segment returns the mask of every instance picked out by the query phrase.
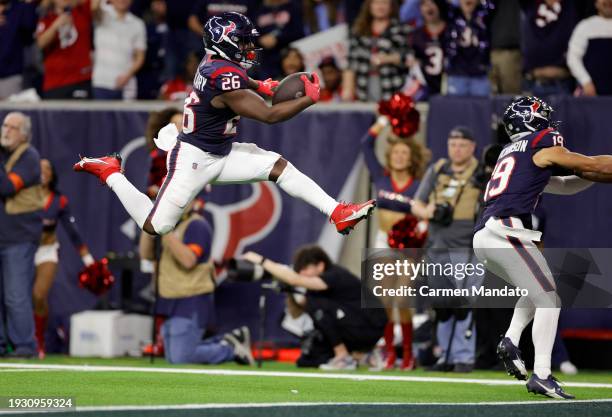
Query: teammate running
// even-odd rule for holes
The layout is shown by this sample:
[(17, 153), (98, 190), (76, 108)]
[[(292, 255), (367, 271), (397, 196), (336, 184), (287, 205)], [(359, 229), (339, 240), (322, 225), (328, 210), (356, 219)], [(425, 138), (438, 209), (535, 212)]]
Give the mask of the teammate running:
[[(519, 97), (508, 106), (503, 116), (503, 123), (512, 142), (502, 150), (485, 192), (485, 205), (482, 216), (476, 226), (473, 244), (476, 256), (494, 273), (512, 284), (528, 290), (530, 295), (521, 297), (518, 301), (508, 330), (498, 346), (498, 354), (509, 374), (520, 380), (527, 380), (527, 371), (518, 346), (521, 333), (533, 318), (533, 341), (535, 349), (534, 371), (527, 383), (527, 391), (559, 399), (570, 399), (575, 398), (564, 391), (551, 373), (551, 354), (555, 338), (560, 310), (554, 279), (545, 259), (536, 246), (542, 233), (531, 230), (531, 216), (542, 192), (567, 195), (574, 194), (587, 188), (594, 182), (612, 182), (612, 156), (587, 156), (571, 152), (564, 147), (564, 139), (556, 129), (556, 123), (551, 120), (552, 109), (548, 104), (536, 97)], [(572, 172), (576, 175), (559, 176), (559, 171)]]

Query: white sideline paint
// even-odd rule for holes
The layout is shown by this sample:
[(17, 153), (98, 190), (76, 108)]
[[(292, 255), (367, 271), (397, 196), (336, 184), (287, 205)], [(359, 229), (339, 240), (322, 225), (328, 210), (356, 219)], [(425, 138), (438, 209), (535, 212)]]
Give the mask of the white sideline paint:
[[(137, 406), (122, 405), (118, 406), (78, 406), (72, 411), (81, 412), (114, 411), (144, 411), (167, 410), (195, 410), (218, 409), (237, 408), (241, 409), (262, 408), (303, 407), (326, 406), (324, 407), (363, 406), (382, 406), (386, 407), (419, 406), (498, 406), (521, 405), (551, 405), (583, 403), (587, 404), (598, 403), (611, 403), (612, 399), (580, 400), (550, 400), (532, 401), (498, 402), (478, 402), (454, 403), (432, 402), (424, 403), (410, 402), (404, 403), (382, 402), (310, 402), (255, 403), (233, 403), (191, 404), (165, 405)], [(37, 413), (41, 411), (29, 410), (25, 410), (17, 412), (19, 413)], [(0, 415), (8, 414), (14, 414), (18, 411), (0, 411)]]
[[(132, 372), (155, 373), (171, 373), (205, 375), (230, 376), (284, 377), (312, 378), (321, 379), (340, 379), (358, 381), (385, 381), (418, 382), (455, 383), (489, 385), (524, 385), (524, 382), (512, 380), (459, 378), (435, 377), (404, 376), (339, 373), (301, 372), (257, 371), (213, 369), (175, 368), (141, 367), (115, 366), (66, 365), (44, 364), (0, 363), (0, 374), (3, 368), (12, 369), (66, 370), (71, 371), (98, 372)], [(576, 382), (567, 382), (562, 385), (568, 387), (593, 388), (605, 388), (612, 389), (612, 384), (606, 383)]]

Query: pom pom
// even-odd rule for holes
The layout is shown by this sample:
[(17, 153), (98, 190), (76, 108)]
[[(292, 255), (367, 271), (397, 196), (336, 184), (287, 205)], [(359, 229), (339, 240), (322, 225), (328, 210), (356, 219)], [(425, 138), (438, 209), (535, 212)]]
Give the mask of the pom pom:
[(394, 225), (388, 233), (388, 241), (389, 247), (398, 249), (417, 248), (423, 247), (427, 237), (427, 230), (426, 223), (418, 220), (415, 216), (408, 214)]
[(87, 289), (97, 296), (101, 295), (110, 289), (113, 284), (115, 279), (108, 268), (108, 260), (104, 258), (99, 261), (97, 261), (86, 267), (79, 273), (79, 287)]
[(380, 115), (387, 116), (390, 122), (394, 134), (402, 138), (408, 138), (416, 133), (419, 129), (420, 117), (412, 98), (402, 93), (396, 93), (388, 100), (383, 100), (378, 103), (378, 112)]

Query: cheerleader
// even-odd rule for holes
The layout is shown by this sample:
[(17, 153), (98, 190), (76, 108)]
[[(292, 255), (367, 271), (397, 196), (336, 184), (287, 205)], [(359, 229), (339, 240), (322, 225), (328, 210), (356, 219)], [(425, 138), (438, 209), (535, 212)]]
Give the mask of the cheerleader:
[[(362, 140), (362, 150), (376, 192), (378, 227), (375, 242), (375, 248), (389, 248), (388, 235), (393, 226), (405, 218), (411, 211), (412, 199), (418, 187), (429, 157), (429, 151), (413, 138), (419, 127), (419, 115), (410, 98), (402, 94), (396, 94), (388, 101), (380, 103), (379, 108), (381, 115)], [(412, 354), (412, 324), (411, 311), (407, 309), (399, 309), (399, 320), (401, 325), (403, 357), (400, 369), (409, 370), (414, 369), (414, 360)], [(394, 334), (393, 305), (386, 305), (389, 321), (385, 328), (384, 337), (387, 353), (386, 369), (394, 369), (397, 357), (393, 342)], [(388, 145), (385, 154), (384, 165), (379, 161), (375, 153), (375, 142), (381, 139), (386, 139)], [(392, 129), (386, 129), (390, 124)]]
[(45, 358), (45, 347), (44, 338), (47, 325), (48, 311), (48, 295), (56, 274), (58, 265), (58, 255), (59, 245), (57, 237), (57, 227), (60, 222), (71, 241), (79, 253), (84, 264), (88, 266), (94, 263), (94, 259), (86, 246), (83, 242), (77, 229), (74, 217), (71, 215), (67, 197), (61, 194), (57, 188), (57, 175), (50, 161), (46, 159), (41, 159), (41, 182), (44, 197), (43, 220), (43, 232), (38, 250), (35, 255), (36, 276), (33, 288), (33, 296), (35, 327), (35, 333), (39, 358)]

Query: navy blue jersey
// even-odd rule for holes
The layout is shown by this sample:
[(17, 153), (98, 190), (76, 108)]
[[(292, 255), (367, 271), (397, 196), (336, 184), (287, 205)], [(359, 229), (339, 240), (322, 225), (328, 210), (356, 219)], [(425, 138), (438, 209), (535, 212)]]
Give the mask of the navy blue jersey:
[(207, 55), (200, 64), (194, 78), (192, 94), (185, 100), (183, 119), (183, 128), (178, 137), (181, 141), (189, 143), (207, 152), (218, 155), (226, 155), (230, 153), (232, 142), (237, 132), (237, 127), (240, 117), (229, 108), (218, 109), (212, 106), (212, 99), (218, 95), (235, 90), (248, 88), (248, 77), (245, 70), (237, 64), (230, 61), (213, 59)]
[(486, 75), (490, 65), (490, 25), (492, 5), (491, 1), (485, 0), (478, 5), (469, 21), (459, 7), (450, 7), (448, 25), (445, 32), (445, 53), (446, 67), (448, 75), (473, 77)]
[(531, 134), (515, 142), (506, 145), (500, 155), (485, 192), (485, 200), (483, 213), (476, 226), (475, 231), (482, 229), (489, 217), (521, 217), (526, 216), (530, 218), (536, 207), (540, 196), (548, 183), (553, 171), (553, 167), (541, 168), (535, 165), (532, 158), (539, 150), (554, 146), (563, 146), (563, 138), (555, 129), (549, 128)]
[(570, 37), (578, 19), (577, 5), (575, 1), (559, 1), (550, 6), (543, 0), (521, 0), (523, 15), (521, 22), (523, 70), (529, 72), (538, 67), (551, 66), (566, 67), (566, 53)]
[(377, 157), (374, 150), (376, 137), (369, 132), (362, 138), (362, 149), (366, 163), (376, 190), (377, 198), (377, 207), (380, 209), (385, 209), (397, 212), (410, 213), (413, 198), (420, 185), (420, 181), (412, 178), (405, 186), (399, 187), (393, 180), (386, 168), (382, 166)]
[(59, 221), (63, 224), (64, 229), (71, 241), (78, 250), (83, 246), (83, 242), (77, 228), (75, 218), (71, 215), (67, 197), (61, 194), (51, 192), (47, 198), (42, 215), (43, 231), (48, 232), (55, 232)]
[(444, 68), (444, 30), (440, 33), (435, 35), (428, 31), (427, 27), (423, 26), (412, 31), (409, 35), (409, 46), (413, 49), (415, 57), (420, 61), (421, 68), (423, 69), (423, 74), (426, 79), (429, 95), (440, 94), (442, 73)]

